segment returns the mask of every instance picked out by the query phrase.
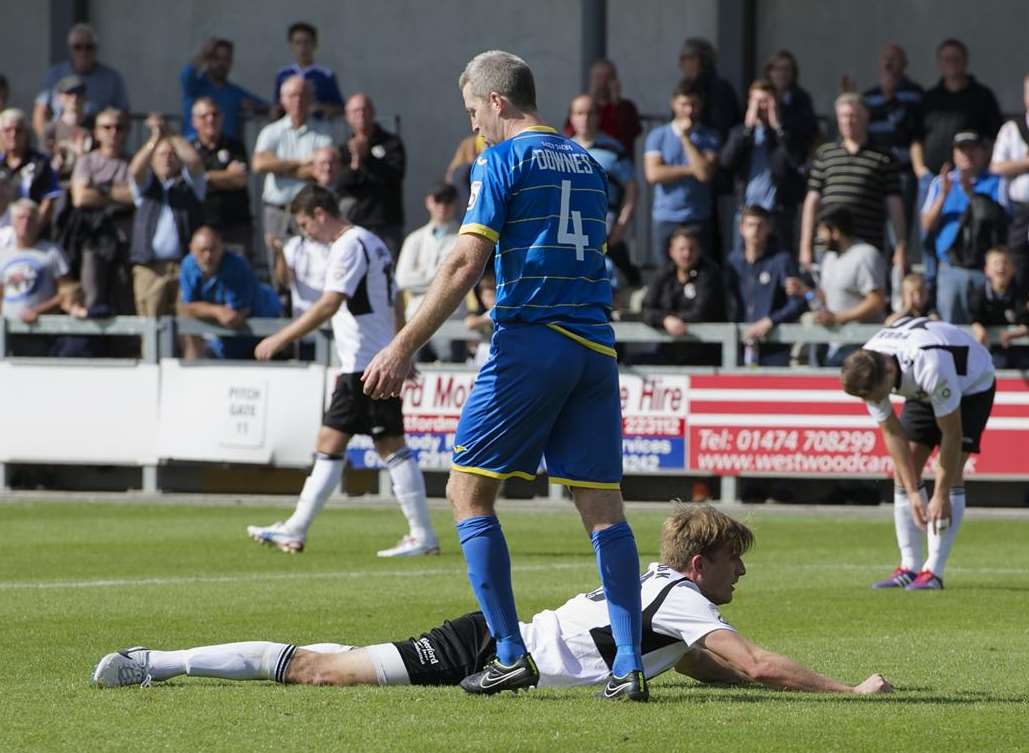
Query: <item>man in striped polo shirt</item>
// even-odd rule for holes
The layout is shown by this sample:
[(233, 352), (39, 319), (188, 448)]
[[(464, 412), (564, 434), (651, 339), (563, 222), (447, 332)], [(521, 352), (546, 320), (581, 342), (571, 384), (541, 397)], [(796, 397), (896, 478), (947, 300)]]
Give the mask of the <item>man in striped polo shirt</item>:
[(803, 206), (799, 261), (803, 267), (810, 267), (814, 259), (813, 250), (815, 229), (820, 211), (832, 206), (845, 206), (854, 218), (855, 237), (883, 251), (885, 247), (885, 223), (888, 216), (892, 224), (896, 241), (893, 258), (894, 266), (905, 266), (907, 227), (900, 187), (898, 165), (888, 152), (870, 145), (867, 138), (868, 112), (859, 94), (846, 93), (837, 98), (835, 105), (839, 134), (837, 142), (823, 144), (816, 152), (809, 176), (808, 191)]

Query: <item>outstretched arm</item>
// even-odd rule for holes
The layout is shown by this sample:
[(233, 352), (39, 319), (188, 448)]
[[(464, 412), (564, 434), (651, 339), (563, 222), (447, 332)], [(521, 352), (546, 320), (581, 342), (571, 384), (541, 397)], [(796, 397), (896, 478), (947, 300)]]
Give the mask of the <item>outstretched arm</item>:
[(872, 675), (859, 685), (850, 686), (818, 673), (787, 657), (775, 653), (758, 646), (732, 630), (717, 630), (708, 634), (698, 642), (703, 648), (744, 677), (771, 688), (808, 692), (857, 693), (861, 694), (891, 692), (892, 686), (879, 674)]
[(390, 344), (376, 355), (364, 372), (363, 379), (365, 393), (375, 399), (383, 399), (399, 393), (404, 381), (411, 372), (411, 361), (414, 355), (452, 314), (481, 276), (486, 261), (495, 242), (477, 234), (462, 234), (439, 270), (422, 303), (413, 317), (394, 338)]

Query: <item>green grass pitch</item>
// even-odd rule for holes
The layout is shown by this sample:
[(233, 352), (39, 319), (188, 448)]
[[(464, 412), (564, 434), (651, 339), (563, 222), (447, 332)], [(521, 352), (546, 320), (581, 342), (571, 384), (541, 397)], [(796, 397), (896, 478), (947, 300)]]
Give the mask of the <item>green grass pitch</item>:
[[(398, 510), (374, 507), (330, 508), (318, 519), (304, 555), (289, 556), (246, 540), (243, 526), (282, 518), (282, 508), (18, 502), (0, 504), (0, 749), (5, 753), (76, 751), (249, 751), (701, 751), (705, 753), (779, 751), (916, 751), (1029, 751), (1029, 520), (967, 520), (946, 577), (947, 591), (931, 593), (872, 592), (867, 585), (893, 567), (895, 556), (891, 518), (745, 512), (759, 540), (732, 603), (722, 610), (729, 621), (755, 641), (852, 684), (879, 670), (899, 688), (892, 696), (864, 698), (705, 687), (671, 672), (657, 679), (648, 705), (611, 705), (594, 700), (590, 689), (539, 691), (515, 697), (471, 698), (455, 688), (329, 689), (181, 678), (146, 689), (97, 690), (88, 685), (89, 672), (103, 653), (134, 644), (170, 649), (248, 639), (363, 644), (407, 637), (474, 608), (448, 513), (433, 513), (443, 536), (443, 556), (405, 561), (377, 561), (374, 550), (392, 544), (403, 528)], [(522, 618), (597, 585), (591, 548), (573, 512), (528, 512), (509, 502), (500, 509), (512, 551), (516, 592)], [(629, 509), (644, 563), (656, 559), (660, 512)]]

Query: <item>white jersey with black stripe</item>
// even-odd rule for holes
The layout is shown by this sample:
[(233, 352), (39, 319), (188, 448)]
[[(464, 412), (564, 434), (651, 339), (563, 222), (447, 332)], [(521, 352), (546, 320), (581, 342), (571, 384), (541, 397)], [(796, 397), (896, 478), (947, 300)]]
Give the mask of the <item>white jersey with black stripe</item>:
[(332, 326), (342, 373), (358, 373), (363, 371), (374, 356), (389, 343), (395, 333), (394, 299), (396, 288), (390, 251), (379, 237), (362, 227), (352, 226), (332, 243), (326, 267), (324, 290), (346, 294), (347, 300), (332, 318)]
[[(607, 603), (602, 588), (589, 593), (577, 595), (556, 610), (546, 610), (536, 614), (531, 623), (520, 624), (522, 637), (539, 670), (541, 687), (562, 687), (600, 683), (607, 677), (616, 651), (611, 629)], [(696, 585), (681, 573), (659, 563), (651, 563), (641, 577), (641, 589), (643, 618), (642, 645), (644, 672), (650, 678), (670, 669), (682, 658), (694, 643), (715, 630), (735, 630), (722, 617), (716, 605), (702, 595)]]
[[(958, 408), (962, 397), (987, 391), (994, 382), (995, 372), (989, 351), (962, 329), (951, 324), (922, 317), (903, 317), (879, 332), (864, 345), (864, 349), (893, 356), (900, 369), (900, 377), (892, 392), (908, 399), (931, 403), (935, 417), (948, 415)], [(893, 412), (889, 398), (879, 403), (866, 402), (870, 413), (877, 422), (885, 421)]]

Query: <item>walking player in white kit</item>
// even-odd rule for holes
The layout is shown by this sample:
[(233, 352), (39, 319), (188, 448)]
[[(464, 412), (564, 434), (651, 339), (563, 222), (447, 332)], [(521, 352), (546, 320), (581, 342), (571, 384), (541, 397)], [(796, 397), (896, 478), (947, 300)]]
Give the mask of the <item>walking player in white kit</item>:
[(380, 557), (439, 554), (438, 541), (428, 514), (424, 480), (412, 451), (405, 444), (401, 398), (373, 400), (364, 395), (360, 376), (373, 356), (388, 344), (403, 322), (403, 309), (396, 294), (391, 255), (384, 243), (370, 231), (348, 224), (340, 215), (336, 196), (320, 186), (307, 186), (293, 200), (289, 209), (303, 234), (315, 242), (331, 244), (322, 295), (304, 314), (257, 345), (254, 355), (263, 361), (331, 319), (341, 367), (329, 408), (324, 415), (318, 438), (313, 468), (304, 485), (292, 517), (267, 527), (248, 526), (248, 534), (254, 539), (291, 553), (303, 551), (309, 526), (342, 479), (345, 450), (353, 434), (371, 435), (375, 449), (387, 466), (395, 494), (408, 521), (410, 531), (394, 547), (377, 552)]
[[(872, 588), (942, 589), (945, 566), (962, 521), (966, 504), (962, 473), (969, 454), (980, 452), (980, 439), (990, 415), (995, 393), (995, 373), (989, 352), (964, 331), (948, 323), (921, 318), (903, 317), (878, 333), (844, 361), (840, 377), (845, 391), (866, 401), (870, 413), (879, 424), (895, 467), (894, 518), (901, 563), (890, 576), (873, 584)], [(940, 448), (931, 500), (921, 479), (924, 465), (935, 446)], [(888, 398), (892, 392), (906, 398), (899, 421)], [(928, 558), (922, 562), (922, 531), (927, 530)]]

